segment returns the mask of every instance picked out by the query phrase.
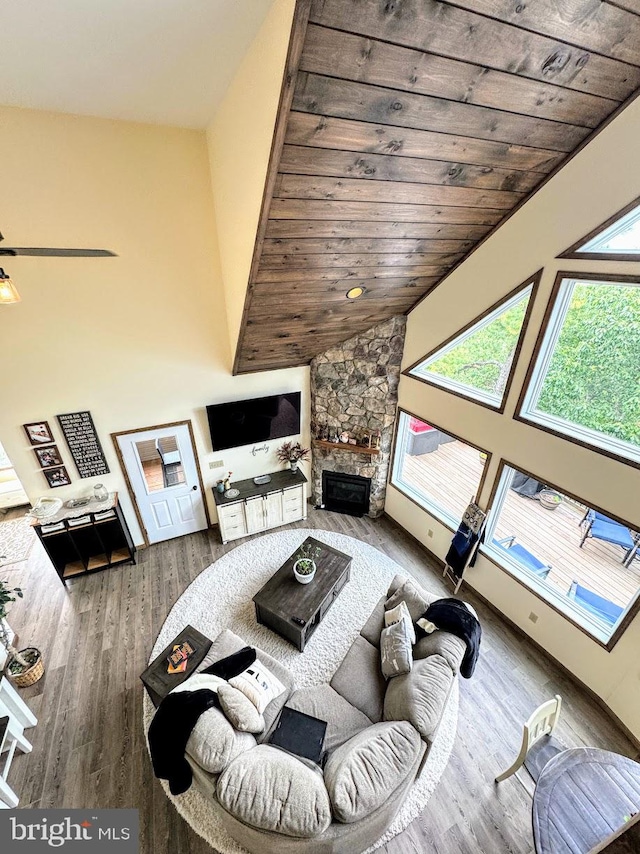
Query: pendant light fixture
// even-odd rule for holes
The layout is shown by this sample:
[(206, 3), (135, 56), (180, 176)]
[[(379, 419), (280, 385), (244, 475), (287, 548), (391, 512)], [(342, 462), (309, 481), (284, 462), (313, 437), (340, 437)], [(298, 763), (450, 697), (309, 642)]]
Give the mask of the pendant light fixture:
[(0, 269), (0, 304), (13, 304), (21, 301), (21, 298), (16, 288), (11, 279), (1, 267)]

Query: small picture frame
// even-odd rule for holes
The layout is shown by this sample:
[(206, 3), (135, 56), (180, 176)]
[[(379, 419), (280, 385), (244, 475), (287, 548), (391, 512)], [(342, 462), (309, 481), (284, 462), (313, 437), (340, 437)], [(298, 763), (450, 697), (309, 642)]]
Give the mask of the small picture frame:
[(58, 450), (57, 445), (53, 445), (46, 447), (33, 449), (38, 459), (41, 468), (43, 469), (61, 466), (63, 465), (63, 461)]
[(54, 443), (54, 439), (51, 430), (47, 421), (41, 421), (23, 425), (31, 445), (36, 446)]
[(50, 488), (55, 488), (68, 485), (72, 482), (64, 465), (53, 468), (43, 469), (42, 471), (47, 481)]

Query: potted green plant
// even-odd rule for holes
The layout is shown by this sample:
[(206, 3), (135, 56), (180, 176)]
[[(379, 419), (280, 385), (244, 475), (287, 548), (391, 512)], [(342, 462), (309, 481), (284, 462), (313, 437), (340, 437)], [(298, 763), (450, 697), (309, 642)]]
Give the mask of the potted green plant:
[(302, 584), (307, 584), (311, 582), (315, 575), (317, 567), (315, 562), (316, 558), (320, 555), (321, 549), (308, 543), (304, 543), (301, 547), (296, 557), (297, 558), (293, 566), (293, 572), (297, 581)]
[(26, 687), (38, 681), (44, 673), (44, 664), (40, 651), (33, 647), (27, 648), (19, 651), (12, 645), (9, 627), (6, 621), (8, 605), (18, 598), (24, 598), (21, 588), (10, 588), (7, 581), (0, 581), (0, 641), (8, 654), (8, 661), (4, 670), (11, 680), (19, 687)]
[(310, 449), (301, 447), (300, 443), (284, 442), (277, 450), (276, 454), (279, 461), (283, 463), (289, 463), (292, 474), (297, 472), (299, 462), (307, 460), (310, 453)]

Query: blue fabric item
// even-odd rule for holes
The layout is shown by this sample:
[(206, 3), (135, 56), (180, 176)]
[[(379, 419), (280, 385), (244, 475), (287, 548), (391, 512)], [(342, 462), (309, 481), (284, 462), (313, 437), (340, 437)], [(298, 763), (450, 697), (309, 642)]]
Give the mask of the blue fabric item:
[(544, 563), (520, 544), (516, 543), (509, 547), (502, 542), (494, 539), (493, 544), (512, 555), (520, 563), (535, 574), (545, 579), (550, 570), (550, 566)]
[(622, 607), (598, 595), (592, 591), (574, 582), (569, 592), (569, 597), (573, 599), (583, 608), (596, 616), (608, 625), (613, 626), (624, 611)]
[(623, 525), (595, 511), (589, 511), (586, 522), (592, 522), (588, 535), (596, 539), (598, 539), (629, 549), (633, 547), (634, 543), (633, 539), (628, 529)]
[(479, 538), (465, 523), (461, 522), (458, 529), (453, 538), (452, 542), (445, 559), (446, 563), (458, 578), (462, 577), (468, 556), (476, 548)]

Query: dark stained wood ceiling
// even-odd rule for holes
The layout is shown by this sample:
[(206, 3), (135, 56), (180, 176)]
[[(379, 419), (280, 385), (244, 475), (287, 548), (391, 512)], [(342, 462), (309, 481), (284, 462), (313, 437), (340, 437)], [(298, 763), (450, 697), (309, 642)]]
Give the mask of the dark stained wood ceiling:
[[(640, 87), (640, 0), (454, 0), (298, 0), (234, 371), (240, 373), (306, 364), (314, 355), (391, 316), (409, 310)], [(367, 288), (363, 298), (347, 301), (346, 291), (357, 284)]]

